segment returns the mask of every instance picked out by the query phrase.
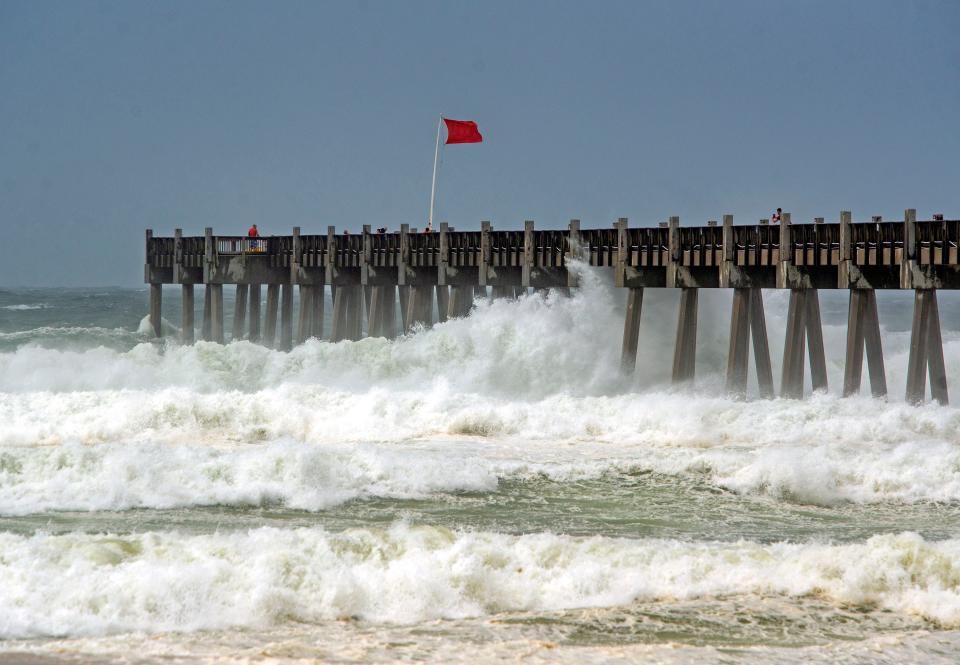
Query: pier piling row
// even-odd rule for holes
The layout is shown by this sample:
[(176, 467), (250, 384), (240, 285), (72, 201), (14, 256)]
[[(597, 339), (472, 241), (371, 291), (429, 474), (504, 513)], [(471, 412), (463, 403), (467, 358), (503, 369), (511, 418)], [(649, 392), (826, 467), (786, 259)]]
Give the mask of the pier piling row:
[[(960, 289), (960, 220), (917, 220), (915, 209), (907, 209), (903, 221), (854, 222), (849, 211), (840, 212), (839, 221), (793, 224), (788, 212), (775, 224), (735, 225), (732, 214), (702, 226), (681, 226), (679, 216), (656, 226), (630, 228), (624, 217), (608, 228), (586, 229), (575, 219), (561, 230), (537, 230), (531, 220), (521, 230), (497, 231), (485, 220), (479, 230), (457, 231), (441, 223), (439, 232), (423, 233), (402, 224), (399, 233), (373, 233), (367, 224), (359, 234), (339, 233), (331, 225), (325, 234), (305, 235), (296, 226), (290, 236), (215, 236), (209, 227), (202, 236), (155, 237), (146, 230), (145, 282), (150, 286), (150, 329), (161, 337), (162, 284), (180, 284), (182, 291), (182, 342), (194, 342), (194, 284), (204, 284), (204, 303), (200, 334), (205, 341), (224, 342), (223, 285), (235, 285), (237, 298), (231, 336), (286, 350), (309, 339), (357, 340), (364, 336), (390, 337), (470, 313), (475, 297), (515, 298), (530, 291), (569, 293), (581, 274), (571, 264), (612, 269), (615, 285), (627, 289), (621, 360), (622, 370), (629, 375), (635, 371), (644, 288), (679, 288), (680, 298), (672, 373), (675, 384), (690, 382), (695, 376), (698, 298), (699, 288), (733, 288), (726, 386), (730, 395), (746, 396), (752, 347), (759, 396), (775, 396), (762, 294), (763, 289), (790, 290), (779, 395), (791, 398), (803, 397), (807, 364), (813, 391), (828, 389), (819, 302), (819, 289), (844, 289), (850, 292), (843, 395), (859, 393), (865, 355), (871, 394), (885, 397), (887, 388), (875, 292), (879, 289), (909, 289), (915, 292), (906, 399), (917, 404), (926, 398), (928, 376), (932, 398), (946, 405), (948, 398), (936, 291)], [(329, 286), (333, 305), (326, 336), (324, 293)], [(294, 285), (299, 289), (299, 312), (294, 322)], [(266, 284), (266, 303), (261, 327), (261, 287)]]

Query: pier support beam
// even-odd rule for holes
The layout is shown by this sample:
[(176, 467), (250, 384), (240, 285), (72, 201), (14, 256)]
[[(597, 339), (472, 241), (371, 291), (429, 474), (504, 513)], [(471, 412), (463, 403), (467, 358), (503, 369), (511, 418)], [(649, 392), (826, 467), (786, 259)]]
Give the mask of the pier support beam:
[(805, 291), (793, 289), (790, 295), (784, 345), (781, 384), (781, 396), (787, 398), (801, 398), (803, 394), (803, 384), (805, 345), (804, 323), (805, 315), (804, 297)]
[(849, 396), (860, 392), (865, 345), (867, 350), (867, 358), (872, 396), (877, 397), (886, 396), (887, 391), (876, 302), (875, 290), (869, 289), (855, 289), (850, 291), (847, 329), (843, 396)]
[(512, 299), (516, 297), (516, 293), (514, 287), (510, 286), (494, 286), (492, 289), (492, 299)]
[(475, 287), (469, 286), (453, 286), (451, 289), (451, 295), (447, 314), (448, 318), (460, 318), (468, 316), (473, 305)]
[(359, 341), (362, 337), (362, 326), (364, 310), (364, 288), (359, 285), (349, 286), (350, 296), (348, 302), (347, 316), (348, 334), (348, 338), (353, 341)]
[(749, 369), (749, 359), (750, 343), (752, 337), (759, 393), (762, 398), (773, 398), (773, 381), (765, 319), (761, 290), (756, 288), (735, 288), (732, 306), (730, 336), (726, 377), (726, 390), (733, 396), (746, 397)]
[(371, 310), (373, 298), (372, 291), (374, 287), (367, 285), (362, 286), (364, 302), (364, 309), (367, 322), (367, 329), (369, 335), (370, 325)]
[(411, 286), (409, 289), (407, 317), (407, 332), (411, 331), (417, 324), (421, 324), (424, 328), (432, 325), (433, 295), (433, 286)]
[(267, 347), (274, 348), (276, 343), (276, 331), (279, 306), (280, 284), (269, 284), (267, 290), (266, 312), (265, 316), (263, 344)]
[(798, 399), (803, 397), (804, 371), (804, 361), (807, 354), (806, 346), (809, 345), (809, 354), (812, 386), (814, 391), (827, 389), (827, 379), (819, 305), (818, 291), (814, 289), (792, 289), (789, 302), (784, 350), (781, 389), (781, 397)]
[(621, 366), (623, 373), (629, 376), (633, 375), (635, 368), (642, 308), (643, 288), (629, 288), (627, 298), (622, 345)]
[(249, 327), (248, 340), (255, 343), (260, 341), (261, 298), (261, 284), (253, 284), (249, 286)]
[(300, 304), (298, 319), (297, 338), (298, 343), (302, 343), (313, 337), (313, 332), (312, 328), (313, 324), (314, 290), (316, 287), (306, 284), (299, 284)]
[(383, 319), (386, 294), (386, 287), (375, 286), (371, 288), (368, 314), (367, 337), (384, 337), (383, 328)]
[(408, 311), (410, 287), (406, 285), (400, 285), (398, 288), (399, 307), (401, 316), (401, 328), (403, 333), (405, 333), (409, 330)]
[(292, 323), (293, 305), (293, 285), (289, 283), (281, 284), (280, 302), (280, 321), (281, 319), (279, 350), (289, 351), (292, 347), (293, 335)]
[(331, 342), (338, 342), (347, 339), (347, 307), (348, 293), (346, 287), (335, 288), (332, 321)]
[(812, 386), (813, 391), (826, 391), (828, 386), (821, 320), (818, 293), (817, 289), (807, 289), (806, 298), (806, 330)]
[(363, 300), (362, 302), (363, 292), (361, 285), (341, 285), (336, 288), (331, 336), (331, 341), (336, 342), (346, 340), (358, 340), (362, 336), (360, 327), (362, 320)]
[(741, 398), (746, 396), (749, 363), (750, 319), (750, 289), (742, 288), (735, 288), (732, 304), (727, 368), (726, 373), (726, 388), (728, 393)]
[(245, 330), (248, 290), (248, 285), (238, 284), (236, 287), (233, 324), (232, 333), (232, 341), (242, 340)]
[(445, 322), (448, 317), (450, 294), (450, 290), (448, 286), (444, 285), (436, 285), (437, 316), (438, 322)]
[(681, 294), (672, 375), (673, 384), (693, 381), (695, 374), (698, 296), (698, 288), (681, 288)]
[(768, 338), (765, 320), (765, 315), (761, 289), (755, 287), (751, 292), (751, 305), (750, 309), (751, 327), (751, 332), (758, 383), (758, 391), (761, 398), (769, 399), (774, 397), (774, 387)]
[(919, 404), (924, 401), (926, 390), (926, 379), (929, 371), (931, 394), (933, 399), (944, 405), (948, 404), (948, 393), (945, 372), (936, 290), (932, 289), (916, 289), (910, 350), (907, 375), (906, 400), (910, 403)]
[(209, 288), (211, 321), (210, 334), (211, 341), (222, 344), (224, 343), (224, 318), (223, 295), (223, 284), (210, 284)]
[(149, 319), (151, 328), (154, 334), (158, 338), (162, 336), (162, 321), (161, 317), (162, 293), (162, 284), (158, 283), (151, 283), (149, 289), (150, 298), (149, 309)]
[(384, 337), (390, 340), (396, 336), (396, 292), (394, 286), (378, 286), (372, 288), (371, 299), (370, 316), (368, 322), (368, 336), (375, 337)]
[(195, 332), (194, 331), (194, 284), (181, 284), (181, 291), (182, 295), (181, 302), (181, 340), (183, 344), (189, 345), (194, 343)]
[(201, 327), (201, 338), (205, 341), (212, 341), (212, 284), (206, 284), (204, 291), (204, 302), (203, 317)]
[(311, 328), (313, 336), (319, 339), (323, 339), (323, 329), (325, 302), (324, 295), (324, 285), (320, 284), (313, 287), (313, 299)]

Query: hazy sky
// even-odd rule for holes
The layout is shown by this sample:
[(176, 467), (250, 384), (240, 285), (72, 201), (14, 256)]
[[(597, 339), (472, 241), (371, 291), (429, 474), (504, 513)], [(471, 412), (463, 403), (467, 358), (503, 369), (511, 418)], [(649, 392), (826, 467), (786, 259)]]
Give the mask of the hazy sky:
[(323, 232), (329, 223), (356, 231), (362, 224), (423, 226), (427, 213), (435, 133), (439, 114), (478, 121), (485, 143), (447, 147), (441, 170), (437, 217), (463, 229), (490, 218), (497, 228), (518, 228), (524, 219), (557, 228), (573, 217), (603, 227), (620, 215), (647, 226), (674, 214), (693, 224), (731, 212), (742, 222), (755, 220), (779, 205), (800, 221), (850, 208), (860, 220), (874, 214), (898, 218), (906, 206), (960, 217), (960, 39), (960, 2), (738, 2), (132, 2), (0, 2), (0, 285), (131, 285), (142, 281), (143, 230), (236, 233), (256, 221), (264, 233)]

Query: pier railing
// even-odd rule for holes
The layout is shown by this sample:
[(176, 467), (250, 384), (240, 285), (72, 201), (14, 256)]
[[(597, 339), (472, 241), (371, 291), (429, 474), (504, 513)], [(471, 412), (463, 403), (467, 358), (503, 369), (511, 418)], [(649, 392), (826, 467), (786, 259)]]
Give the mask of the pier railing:
[[(785, 260), (798, 267), (835, 267), (847, 259), (854, 266), (898, 267), (904, 260), (906, 221), (849, 222), (849, 258), (843, 258), (841, 223), (791, 223), (789, 244), (781, 257), (781, 224), (678, 226), (673, 230), (668, 223), (649, 227), (533, 230), (503, 230), (372, 233), (336, 233), (250, 238), (243, 236), (150, 237), (147, 242), (146, 265), (158, 268), (172, 268), (175, 264), (194, 269), (217, 257), (262, 257), (274, 268), (288, 268), (293, 264), (308, 268), (359, 268), (365, 264), (381, 268), (405, 265), (413, 269), (449, 266), (454, 268), (479, 266), (564, 268), (569, 257), (576, 257), (595, 267), (657, 268), (673, 264), (689, 268), (720, 267), (725, 260), (738, 267), (774, 267)], [(915, 221), (915, 260), (919, 266), (960, 266), (960, 220), (936, 220)]]

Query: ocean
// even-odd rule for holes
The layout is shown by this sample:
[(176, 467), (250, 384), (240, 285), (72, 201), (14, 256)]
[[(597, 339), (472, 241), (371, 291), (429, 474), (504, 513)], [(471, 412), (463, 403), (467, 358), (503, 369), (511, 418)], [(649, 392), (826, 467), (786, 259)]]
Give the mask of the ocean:
[[(696, 383), (681, 390), (668, 385), (678, 293), (651, 289), (645, 295), (636, 375), (624, 378), (619, 371), (624, 294), (587, 270), (572, 297), (532, 294), (515, 301), (480, 299), (471, 315), (393, 340), (309, 341), (285, 354), (243, 340), (182, 346), (175, 340), (180, 306), (176, 287), (164, 290), (164, 339), (148, 335), (146, 288), (0, 289), (0, 662), (49, 663), (555, 662), (560, 663), (956, 663), (960, 658), (960, 410), (935, 404), (911, 407), (903, 401), (913, 294), (878, 294), (890, 398), (859, 397), (840, 399), (846, 326), (846, 294), (821, 292), (830, 391), (799, 401), (726, 398), (723, 392), (731, 297), (724, 291), (701, 292)], [(950, 392), (960, 400), (960, 294), (942, 293), (939, 298)], [(764, 293), (775, 378), (779, 378), (787, 293)], [(233, 293), (225, 292), (229, 337)]]

